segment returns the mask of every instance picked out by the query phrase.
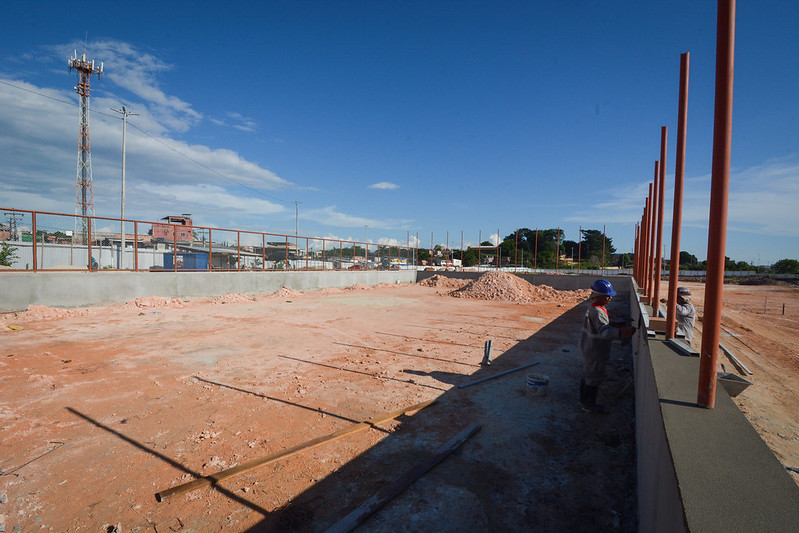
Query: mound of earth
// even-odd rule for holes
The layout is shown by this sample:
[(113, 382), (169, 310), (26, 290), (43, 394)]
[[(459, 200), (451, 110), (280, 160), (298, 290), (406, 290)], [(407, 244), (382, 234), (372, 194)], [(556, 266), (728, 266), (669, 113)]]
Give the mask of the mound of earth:
[(461, 288), (469, 282), (469, 280), (454, 278), (443, 276), (437, 274), (429, 278), (423, 280), (418, 283), (418, 285), (429, 287)]
[(256, 300), (252, 297), (241, 293), (231, 293), (218, 296), (210, 300), (211, 303), (216, 304), (221, 304), (240, 303), (247, 302)]
[(484, 273), (476, 279), (469, 282), (462, 287), (450, 292), (451, 296), (455, 297), (499, 301), (507, 301), (521, 303), (552, 302), (574, 303), (589, 298), (590, 290), (561, 291), (545, 285), (534, 285), (512, 273), (493, 271)]

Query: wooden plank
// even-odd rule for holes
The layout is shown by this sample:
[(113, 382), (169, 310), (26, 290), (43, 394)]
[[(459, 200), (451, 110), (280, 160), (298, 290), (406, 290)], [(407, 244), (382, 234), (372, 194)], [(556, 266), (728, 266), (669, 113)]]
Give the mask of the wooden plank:
[(326, 533), (348, 533), (364, 522), (370, 516), (402, 492), (415, 481), (438, 464), (479, 430), (481, 426), (476, 424), (472, 424), (460, 432), (443, 446), (432, 456), (420, 463), (393, 482), (382, 489), (326, 531)]
[(319, 437), (297, 445), (289, 449), (274, 453), (264, 457), (255, 459), (209, 476), (205, 476), (175, 487), (159, 492), (155, 495), (156, 500), (160, 502), (169, 497), (198, 489), (251, 470), (256, 468), (339, 439), (345, 436), (366, 430), (376, 425), (414, 411), (418, 411), (435, 403), (438, 399), (434, 399), (369, 419), (325, 436)]

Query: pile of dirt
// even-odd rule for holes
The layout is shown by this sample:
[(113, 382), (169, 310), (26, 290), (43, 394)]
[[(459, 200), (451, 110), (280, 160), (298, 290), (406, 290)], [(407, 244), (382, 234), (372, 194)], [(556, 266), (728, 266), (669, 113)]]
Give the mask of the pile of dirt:
[(483, 274), (478, 278), (451, 292), (451, 296), (455, 297), (499, 301), (506, 301), (522, 303), (552, 302), (569, 303), (575, 303), (587, 299), (590, 295), (590, 290), (585, 289), (570, 291), (561, 291), (545, 285), (534, 285), (513, 274), (505, 272), (492, 271)]
[(291, 289), (284, 286), (276, 291), (270, 296), (283, 297), (296, 297), (301, 296), (302, 293)]
[(429, 287), (441, 287), (457, 289), (464, 287), (469, 281), (465, 279), (451, 278), (446, 276), (442, 276), (438, 274), (423, 280), (418, 283), (418, 285)]
[(372, 286), (360, 283), (358, 283), (353, 285), (345, 288), (347, 289), (345, 290), (356, 291), (361, 291), (370, 290), (373, 288)]
[(39, 305), (30, 305), (25, 311), (8, 314), (1, 317), (6, 320), (0, 319), (0, 324), (13, 324), (15, 322), (24, 322), (38, 320), (46, 320), (68, 318), (72, 317), (87, 316), (90, 314), (90, 310), (86, 308), (65, 309)]
[(180, 308), (184, 307), (185, 303), (181, 299), (156, 296), (150, 296), (148, 297), (140, 297), (125, 303), (123, 307), (130, 308), (153, 308), (157, 307)]
[(217, 296), (210, 300), (211, 303), (216, 304), (220, 304), (241, 303), (255, 301), (255, 298), (241, 293), (233, 293)]

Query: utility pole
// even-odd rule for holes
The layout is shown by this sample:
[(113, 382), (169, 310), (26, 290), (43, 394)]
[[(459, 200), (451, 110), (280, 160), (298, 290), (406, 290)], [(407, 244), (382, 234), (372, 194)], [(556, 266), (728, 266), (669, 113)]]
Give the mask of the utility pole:
[(21, 241), (21, 237), (19, 233), (17, 222), (17, 218), (23, 218), (23, 213), (11, 212), (6, 214), (6, 216), (9, 221), (10, 230), (10, 234), (11, 240), (17, 241)]
[(111, 110), (122, 114), (123, 125), (122, 146), (122, 155), (121, 210), (121, 236), (120, 253), (119, 268), (125, 268), (125, 250), (126, 246), (125, 223), (125, 195), (126, 189), (125, 185), (126, 171), (126, 125), (128, 116), (138, 116), (138, 113), (129, 113), (124, 105), (120, 111), (111, 107)]
[(85, 244), (88, 237), (89, 227), (88, 216), (94, 216), (92, 174), (89, 135), (89, 106), (90, 76), (95, 73), (100, 77), (104, 68), (102, 62), (99, 68), (95, 67), (94, 59), (87, 62), (85, 52), (79, 59), (75, 50), (73, 57), (67, 61), (70, 70), (76, 70), (78, 74), (78, 84), (74, 87), (80, 99), (79, 147), (76, 192), (76, 215), (80, 209), (80, 222), (76, 221), (76, 233), (79, 225), (82, 240)]

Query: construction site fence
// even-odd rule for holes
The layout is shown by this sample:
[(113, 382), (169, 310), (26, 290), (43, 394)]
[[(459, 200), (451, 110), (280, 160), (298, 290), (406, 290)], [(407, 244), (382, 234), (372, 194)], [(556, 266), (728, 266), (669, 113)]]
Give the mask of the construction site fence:
[[(419, 260), (418, 247), (405, 246), (179, 224), (163, 221), (154, 222), (15, 209), (0, 207), (0, 241), (13, 250), (6, 258), (11, 271), (218, 271), (423, 269), (480, 271), (499, 270), (520, 273), (579, 274), (598, 276), (615, 275), (632, 275), (632, 269), (611, 267), (591, 269), (566, 261), (558, 268), (531, 268), (520, 265), (503, 266), (493, 263), (463, 268), (450, 256), (457, 256), (458, 250), (449, 250), (445, 259), (437, 258), (444, 266), (436, 266)], [(681, 278), (700, 278), (706, 276), (703, 270), (680, 270)], [(726, 271), (725, 277), (763, 276), (755, 271)], [(662, 278), (668, 278), (668, 269), (661, 273)], [(485, 260), (496, 259), (486, 254)]]
[(418, 252), (413, 247), (302, 236), (157, 222), (0, 208), (0, 240), (9, 251), (6, 258), (11, 271), (244, 271), (286, 270), (393, 270), (417, 268)]

